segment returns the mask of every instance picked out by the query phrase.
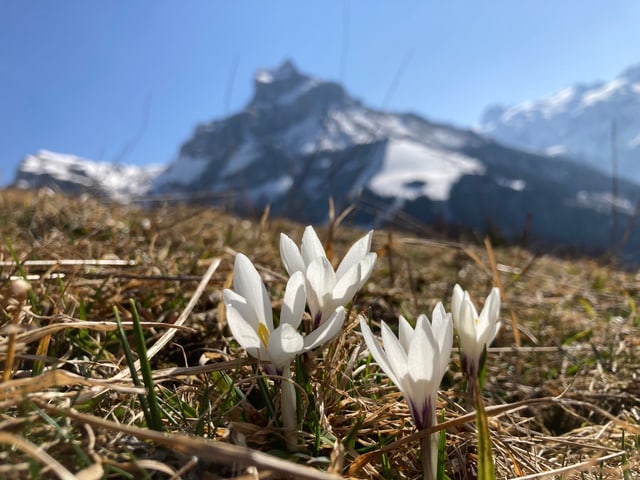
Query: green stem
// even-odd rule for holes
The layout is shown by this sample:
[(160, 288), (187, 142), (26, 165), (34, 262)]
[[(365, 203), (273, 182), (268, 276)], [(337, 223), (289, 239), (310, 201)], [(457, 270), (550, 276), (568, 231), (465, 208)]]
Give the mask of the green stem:
[(140, 318), (136, 308), (135, 302), (132, 298), (130, 302), (132, 309), (133, 330), (143, 381), (147, 391), (147, 398), (149, 409), (151, 423), (149, 427), (154, 430), (159, 431), (163, 431), (161, 416), (158, 400), (155, 390), (155, 383), (153, 379), (153, 374), (148, 355), (143, 331)]
[(282, 424), (285, 430), (285, 439), (287, 448), (290, 452), (294, 452), (298, 450), (298, 440), (296, 404), (296, 399), (295, 388), (292, 382), (290, 369), (288, 366), (283, 372), (283, 379), (281, 383), (281, 414)]
[(480, 382), (478, 378), (474, 378), (474, 400), (476, 408), (476, 421), (478, 432), (478, 480), (495, 480), (495, 475), (492, 451), (492, 447), (490, 434), (487, 417), (485, 411)]

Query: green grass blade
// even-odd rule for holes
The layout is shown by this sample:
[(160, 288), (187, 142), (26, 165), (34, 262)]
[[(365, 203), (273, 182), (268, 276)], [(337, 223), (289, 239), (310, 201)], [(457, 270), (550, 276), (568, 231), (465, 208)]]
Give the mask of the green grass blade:
[[(122, 326), (121, 320), (118, 311), (116, 307), (114, 307), (114, 314), (118, 329), (117, 330), (131, 375), (132, 381), (136, 387), (142, 387), (142, 384), (137, 374), (137, 371), (135, 365), (135, 361), (125, 332)], [(151, 425), (151, 418), (146, 397), (143, 395), (139, 395), (140, 405), (144, 415), (147, 425)]]
[(476, 421), (478, 432), (478, 480), (495, 480), (495, 474), (494, 467), (490, 434), (487, 417), (485, 412), (483, 399), (479, 381), (475, 378), (474, 393), (474, 398), (476, 406)]
[(276, 415), (274, 406), (272, 400), (272, 394), (269, 390), (265, 378), (255, 368), (254, 372), (256, 375), (256, 381), (258, 385), (261, 396), (268, 413), (270, 419), (274, 420), (277, 424), (280, 420)]
[[(447, 478), (445, 471), (446, 459), (447, 461), (446, 452), (446, 429), (443, 429), (438, 433), (439, 437), (438, 449), (437, 470), (436, 476), (437, 480), (446, 480)], [(444, 422), (446, 419), (444, 408), (441, 413), (440, 422)]]
[(92, 461), (80, 446), (69, 434), (68, 430), (60, 426), (58, 422), (36, 405), (30, 403), (29, 407), (35, 411), (44, 421), (52, 427), (61, 438), (69, 445), (76, 455), (78, 463), (81, 467), (86, 467), (92, 464)]
[(163, 430), (159, 405), (155, 390), (155, 384), (153, 378), (151, 366), (147, 353), (146, 344), (140, 318), (135, 305), (135, 301), (131, 298), (130, 302), (132, 307), (133, 331), (137, 349), (140, 366), (144, 384), (147, 391), (147, 398), (151, 422), (149, 426), (154, 430), (159, 431)]

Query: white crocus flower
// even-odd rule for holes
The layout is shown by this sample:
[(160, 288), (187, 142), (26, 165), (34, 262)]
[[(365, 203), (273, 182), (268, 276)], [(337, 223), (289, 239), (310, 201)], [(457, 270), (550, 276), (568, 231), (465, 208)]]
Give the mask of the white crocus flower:
[[(363, 316), (359, 317), (362, 334), (369, 350), (376, 362), (402, 393), (408, 404), (417, 429), (420, 430), (434, 426), (437, 422), (436, 411), (437, 390), (448, 367), (452, 349), (453, 329), (451, 315), (446, 312), (441, 302), (433, 310), (432, 324), (424, 314), (419, 316), (414, 330), (403, 316), (399, 316), (399, 336), (395, 336), (391, 329), (385, 322), (381, 322), (382, 336), (382, 346), (377, 341)], [(423, 461), (425, 465), (425, 478), (435, 478), (437, 464), (438, 436), (432, 435), (423, 444)]]
[(458, 333), (463, 367), (470, 381), (470, 389), (477, 379), (486, 349), (494, 340), (499, 330), (501, 324), (498, 320), (501, 302), (499, 289), (494, 287), (489, 294), (479, 315), (470, 297), (469, 293), (456, 284), (453, 291), (452, 300), (452, 314), (454, 325)]
[(281, 412), (283, 425), (289, 430), (286, 437), (288, 448), (293, 451), (297, 448), (297, 430), (295, 389), (291, 380), (290, 365), (297, 355), (315, 348), (334, 338), (341, 330), (344, 322), (345, 312), (343, 307), (337, 308), (323, 325), (304, 337), (297, 331), (303, 317), (306, 303), (304, 274), (296, 272), (290, 277), (285, 290), (280, 317), (280, 325), (274, 328), (271, 304), (266, 288), (253, 264), (245, 255), (238, 253), (235, 258), (234, 271), (233, 290), (225, 289), (223, 295), (226, 308), (228, 325), (236, 341), (252, 356), (260, 360), (264, 369), (268, 374), (281, 376), (284, 380), (281, 385)]
[(335, 271), (328, 259), (321, 242), (312, 226), (307, 226), (304, 232), (300, 249), (290, 237), (282, 233), (280, 239), (280, 252), (283, 263), (289, 275), (299, 272), (303, 272), (306, 279), (308, 306), (313, 319), (313, 327), (316, 328), (326, 322), (336, 309), (349, 303), (371, 274), (377, 257), (376, 253), (370, 251), (373, 231), (369, 231), (366, 235), (353, 244), (340, 263)]
[(227, 321), (232, 334), (238, 343), (252, 356), (261, 360), (267, 373), (274, 375), (282, 375), (284, 370), (288, 368), (296, 355), (313, 349), (329, 341), (339, 333), (343, 325), (345, 312), (343, 308), (336, 308), (325, 324), (304, 337), (297, 330), (303, 318), (306, 300), (304, 287), (305, 281), (302, 272), (295, 272), (288, 281), (283, 300), (279, 326), (274, 328), (271, 304), (266, 288), (253, 264), (245, 255), (238, 253), (235, 260), (234, 271), (233, 290), (225, 289), (223, 295), (227, 313)]

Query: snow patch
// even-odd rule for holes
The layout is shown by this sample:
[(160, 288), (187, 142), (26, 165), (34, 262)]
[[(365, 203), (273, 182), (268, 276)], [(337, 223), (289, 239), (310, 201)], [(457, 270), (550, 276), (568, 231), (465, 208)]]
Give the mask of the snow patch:
[(576, 93), (575, 87), (567, 87), (557, 92), (547, 99), (542, 105), (543, 115), (547, 118), (564, 111), (575, 97)]
[(386, 134), (390, 136), (408, 137), (412, 136), (414, 132), (410, 129), (406, 127), (401, 118), (395, 115), (384, 115), (378, 118), (378, 122), (379, 128), (381, 127)]
[(281, 106), (286, 106), (290, 105), (294, 103), (303, 95), (317, 85), (317, 81), (310, 79), (308, 79), (296, 87), (292, 90), (283, 95), (279, 96), (276, 103)]
[(294, 154), (308, 154), (316, 151), (317, 136), (320, 129), (320, 122), (318, 118), (313, 116), (309, 116), (302, 121), (295, 124), (281, 135), (283, 145)]
[(635, 207), (632, 201), (623, 197), (615, 197), (609, 192), (595, 192), (579, 191), (576, 198), (578, 204), (584, 207), (590, 208), (603, 213), (611, 212), (612, 206), (617, 210), (630, 215), (635, 215)]
[(640, 146), (640, 133), (639, 133), (629, 141), (627, 145), (628, 145), (629, 148), (635, 148), (639, 146)]
[(464, 155), (436, 148), (429, 147), (411, 140), (391, 140), (387, 146), (385, 157), (381, 170), (373, 176), (368, 185), (377, 195), (413, 200), (421, 196), (426, 196), (433, 200), (442, 201), (448, 200), (451, 187), (464, 175), (483, 174), (485, 170), (483, 165), (475, 159)]
[(567, 154), (567, 150), (566, 146), (562, 145), (553, 145), (544, 149), (544, 153), (551, 156), (558, 156)]
[(252, 189), (250, 193), (252, 200), (256, 202), (261, 201), (272, 201), (282, 196), (290, 189), (293, 184), (293, 177), (286, 175), (276, 179), (268, 181)]
[(187, 155), (181, 155), (155, 179), (154, 184), (159, 187), (166, 184), (183, 185), (187, 185), (194, 181), (204, 173), (210, 161), (208, 157), (194, 157)]
[(278, 81), (284, 80), (298, 73), (293, 64), (289, 61), (285, 61), (284, 63), (277, 68), (273, 70), (265, 69), (260, 69), (256, 72), (255, 76), (255, 80), (260, 83), (266, 83), (264, 84), (272, 83)]
[(255, 79), (257, 82), (266, 84), (271, 83), (274, 81), (273, 76), (269, 71), (265, 70), (258, 70), (255, 76)]
[(521, 114), (528, 116), (534, 111), (535, 107), (534, 103), (530, 101), (526, 101), (511, 107), (506, 110), (501, 116), (501, 120), (506, 123), (510, 122), (513, 118)]
[(497, 178), (496, 180), (499, 185), (516, 191), (523, 191), (526, 187), (526, 182), (521, 179), (517, 179)]
[(597, 103), (608, 100), (614, 93), (627, 84), (627, 80), (618, 78), (595, 89), (589, 91), (584, 94), (581, 100), (581, 104), (584, 106), (591, 106)]
[(244, 143), (242, 143), (240, 147), (229, 159), (221, 172), (221, 177), (223, 178), (231, 176), (249, 166), (259, 155), (254, 142), (253, 139), (249, 139)]

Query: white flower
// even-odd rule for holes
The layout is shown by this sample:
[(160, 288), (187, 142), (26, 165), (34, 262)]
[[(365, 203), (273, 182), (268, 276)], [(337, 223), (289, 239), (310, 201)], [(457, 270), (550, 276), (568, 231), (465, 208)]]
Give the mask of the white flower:
[[(399, 316), (399, 334), (397, 338), (385, 322), (381, 322), (383, 347), (381, 347), (368, 326), (364, 316), (359, 317), (361, 329), (369, 351), (377, 363), (398, 388), (407, 402), (418, 431), (437, 425), (436, 406), (438, 388), (448, 367), (452, 349), (453, 329), (451, 315), (446, 313), (442, 303), (438, 303), (433, 311), (431, 324), (425, 315), (419, 315), (414, 330), (403, 316)], [(436, 479), (438, 447), (438, 434), (433, 434), (422, 443), (425, 478)]]
[(459, 336), (463, 367), (469, 377), (473, 379), (478, 377), (480, 365), (486, 347), (492, 343), (498, 332), (501, 324), (498, 319), (501, 301), (499, 289), (494, 287), (489, 294), (479, 315), (470, 297), (469, 293), (456, 284), (453, 291), (452, 300), (452, 315), (454, 324)]
[(336, 309), (349, 303), (371, 274), (377, 257), (375, 252), (370, 252), (373, 231), (369, 231), (366, 235), (353, 244), (335, 271), (328, 259), (322, 244), (312, 226), (307, 226), (304, 232), (300, 249), (286, 234), (281, 234), (280, 241), (280, 252), (283, 263), (288, 273), (292, 275), (296, 272), (303, 272), (306, 278), (307, 300), (315, 328), (327, 321)]
[(435, 404), (439, 385), (448, 367), (452, 349), (453, 331), (451, 315), (446, 313), (442, 303), (438, 303), (432, 314), (433, 320), (431, 324), (425, 314), (419, 316), (414, 330), (403, 316), (399, 316), (399, 334), (397, 338), (389, 326), (382, 320), (381, 325), (383, 346), (380, 345), (372, 333), (364, 317), (359, 316), (362, 333), (368, 348), (376, 362), (399, 389), (408, 403), (417, 428), (422, 429), (435, 423)]
[(282, 375), (289, 367), (294, 358), (300, 353), (311, 350), (329, 341), (339, 333), (343, 325), (345, 312), (343, 308), (337, 308), (323, 325), (304, 337), (297, 330), (302, 320), (306, 303), (303, 274), (298, 272), (291, 276), (286, 287), (282, 307), (279, 326), (274, 328), (271, 304), (266, 288), (253, 264), (245, 255), (238, 253), (235, 258), (233, 290), (225, 289), (223, 295), (227, 313), (227, 321), (232, 334), (238, 343), (252, 356), (264, 362), (263, 367), (269, 374)]

